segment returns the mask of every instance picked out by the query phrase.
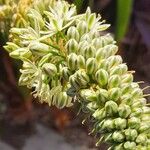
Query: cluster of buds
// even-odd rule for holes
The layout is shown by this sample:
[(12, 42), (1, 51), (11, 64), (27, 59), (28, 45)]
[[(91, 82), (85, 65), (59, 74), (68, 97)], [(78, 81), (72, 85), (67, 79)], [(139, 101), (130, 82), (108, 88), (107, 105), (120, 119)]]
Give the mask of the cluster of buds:
[(132, 71), (128, 71), (128, 67), (122, 60), (121, 56), (117, 55), (118, 48), (115, 44), (115, 42), (110, 34), (103, 35), (101, 31), (105, 30), (110, 26), (101, 21), (101, 16), (91, 12), (89, 8), (87, 10), (85, 14), (77, 15), (76, 14), (75, 6), (61, 0), (58, 0), (49, 7), (50, 9), (45, 11), (43, 16), (39, 10), (32, 10), (32, 17), (37, 15), (42, 19), (33, 18), (28, 20), (28, 27), (22, 28), (12, 28), (11, 31), (14, 36), (13, 41), (9, 42), (5, 47), (12, 57), (19, 59), (23, 61), (23, 67), (21, 71), (22, 74), (20, 78), (19, 83), (34, 89), (33, 95), (39, 97), (41, 102), (46, 102), (50, 105), (55, 105), (60, 108), (67, 106), (68, 107), (72, 105), (72, 99), (78, 100), (82, 104), (82, 108), (87, 110), (87, 111), (95, 121), (93, 132), (103, 134), (97, 144), (102, 140), (111, 143), (110, 149), (119, 150), (148, 150), (150, 147), (150, 108), (147, 106), (145, 96), (142, 90), (137, 83), (133, 81)]

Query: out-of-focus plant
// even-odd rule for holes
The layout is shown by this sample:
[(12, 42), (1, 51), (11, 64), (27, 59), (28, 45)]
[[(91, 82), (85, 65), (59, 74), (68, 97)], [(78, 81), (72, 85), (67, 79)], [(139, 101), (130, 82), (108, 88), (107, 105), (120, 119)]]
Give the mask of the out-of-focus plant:
[(97, 145), (102, 141), (111, 143), (110, 149), (121, 150), (146, 150), (150, 148), (150, 125), (149, 121), (150, 113), (150, 108), (147, 106), (145, 97), (149, 95), (143, 95), (143, 89), (140, 88), (138, 83), (133, 81), (133, 71), (128, 71), (128, 68), (126, 64), (122, 62), (122, 57), (116, 54), (118, 49), (113, 38), (109, 34), (103, 35), (102, 32), (110, 26), (101, 21), (101, 16), (90, 12), (92, 11), (88, 8), (85, 14), (77, 15), (76, 8), (74, 5), (69, 5), (66, 1), (59, 0), (49, 4), (49, 9), (43, 10), (42, 8), (36, 9), (29, 9), (27, 14), (28, 18), (26, 21), (28, 26), (11, 28), (12, 41), (8, 42), (5, 48), (9, 53), (10, 56), (23, 62), (22, 69), (20, 69), (21, 75), (19, 81), (19, 85), (25, 85), (33, 91), (32, 93), (34, 97), (38, 97), (41, 102), (45, 102), (49, 104), (49, 106), (54, 105), (59, 108), (70, 107), (75, 100), (81, 103), (81, 109), (88, 114), (88, 117), (95, 121), (93, 130), (96, 134), (101, 133), (101, 137), (97, 143)]
[(115, 36), (117, 41), (120, 41), (124, 36), (127, 30), (129, 23), (130, 17), (132, 12), (133, 4), (134, 0), (117, 0), (117, 10), (116, 25), (116, 29)]

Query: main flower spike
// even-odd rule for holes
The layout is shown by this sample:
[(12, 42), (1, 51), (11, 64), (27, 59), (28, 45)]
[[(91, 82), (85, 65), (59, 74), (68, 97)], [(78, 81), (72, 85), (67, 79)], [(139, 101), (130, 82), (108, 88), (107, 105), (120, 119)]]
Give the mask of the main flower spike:
[(44, 11), (39, 9), (29, 9), (27, 16), (27, 20), (28, 26), (21, 28), (12, 28), (10, 31), (12, 35), (12, 41), (7, 43), (5, 47), (11, 57), (22, 60), (23, 64), (21, 71), (20, 69), (21, 75), (19, 81), (19, 85), (25, 85), (33, 90), (33, 96), (38, 97), (41, 102), (45, 102), (50, 105), (54, 105), (60, 108), (72, 106), (73, 102), (72, 99), (80, 102), (83, 109), (94, 121), (93, 133), (94, 132), (102, 135), (97, 145), (102, 141), (112, 143), (109, 149), (120, 150), (150, 150), (150, 108), (147, 106), (145, 97), (148, 96), (143, 94), (143, 90), (140, 88), (138, 83), (133, 81), (132, 71), (128, 71), (128, 67), (122, 60), (121, 56), (117, 55), (118, 47), (114, 44), (116, 43), (109, 33), (104, 35), (102, 31), (106, 30), (110, 26), (101, 21), (101, 16), (91, 12), (89, 8), (87, 10), (85, 14), (77, 15), (75, 5), (70, 5), (64, 1), (60, 0), (56, 1), (53, 1), (47, 10)]

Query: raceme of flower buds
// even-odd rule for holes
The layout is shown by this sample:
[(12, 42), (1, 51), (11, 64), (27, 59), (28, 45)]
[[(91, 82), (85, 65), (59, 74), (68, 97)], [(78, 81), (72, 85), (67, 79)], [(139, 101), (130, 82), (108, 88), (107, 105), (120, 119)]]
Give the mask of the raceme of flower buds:
[(61, 0), (56, 1), (54, 0), (48, 3), (44, 0), (44, 7), (40, 7), (39, 3), (35, 2), (29, 10), (24, 16), (28, 15), (30, 17), (25, 17), (26, 26), (22, 26), (14, 25), (15, 28), (11, 28), (10, 32), (12, 37), (5, 47), (12, 58), (19, 59), (23, 62), (22, 69), (20, 69), (21, 75), (19, 81), (19, 85), (25, 85), (29, 88), (33, 88), (33, 96), (38, 97), (41, 102), (45, 102), (51, 105), (55, 105), (59, 108), (62, 108), (72, 106), (72, 99), (78, 101), (81, 105), (82, 110), (87, 113), (94, 123), (93, 132), (97, 133), (101, 133), (101, 137), (97, 144), (102, 140), (111, 144), (109, 149), (120, 150), (146, 150), (150, 149), (150, 109), (147, 105), (145, 95), (140, 87), (138, 83), (134, 82), (132, 71), (128, 71), (128, 67), (117, 53), (118, 49), (116, 43), (110, 34), (104, 34), (101, 32), (105, 30), (110, 26), (101, 21), (101, 16), (91, 12), (90, 8), (83, 14), (77, 15), (75, 6)]

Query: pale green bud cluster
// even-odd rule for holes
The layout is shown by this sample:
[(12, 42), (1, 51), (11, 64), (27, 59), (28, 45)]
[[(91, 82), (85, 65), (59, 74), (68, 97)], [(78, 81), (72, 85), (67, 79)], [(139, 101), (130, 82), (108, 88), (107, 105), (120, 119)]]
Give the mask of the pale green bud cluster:
[[(127, 65), (123, 63), (121, 56), (117, 55), (118, 48), (110, 34), (102, 35), (102, 31), (108, 28), (110, 26), (100, 21), (101, 16), (91, 12), (89, 8), (87, 9), (86, 14), (76, 15), (76, 11), (74, 6), (60, 0), (57, 0), (42, 17), (45, 25), (41, 25), (39, 20), (35, 19), (33, 27), (33, 20), (28, 20), (29, 24), (31, 23), (31, 26), (24, 28), (12, 28), (11, 30), (14, 37), (13, 41), (8, 43), (9, 44), (5, 47), (12, 57), (23, 60), (23, 66), (19, 83), (34, 89), (33, 95), (39, 97), (41, 102), (46, 102), (50, 105), (55, 105), (60, 108), (67, 106), (68, 107), (72, 105), (71, 99), (78, 100), (81, 104), (83, 109), (92, 117), (95, 122), (93, 131), (96, 133), (101, 133), (102, 136), (97, 144), (102, 140), (111, 143), (110, 149), (119, 150), (138, 150), (143, 149), (148, 150), (150, 147), (150, 124), (149, 119), (150, 113), (150, 109), (146, 104), (145, 96), (137, 83), (133, 81), (133, 76), (131, 71), (128, 71)], [(40, 15), (42, 13), (38, 11)]]

